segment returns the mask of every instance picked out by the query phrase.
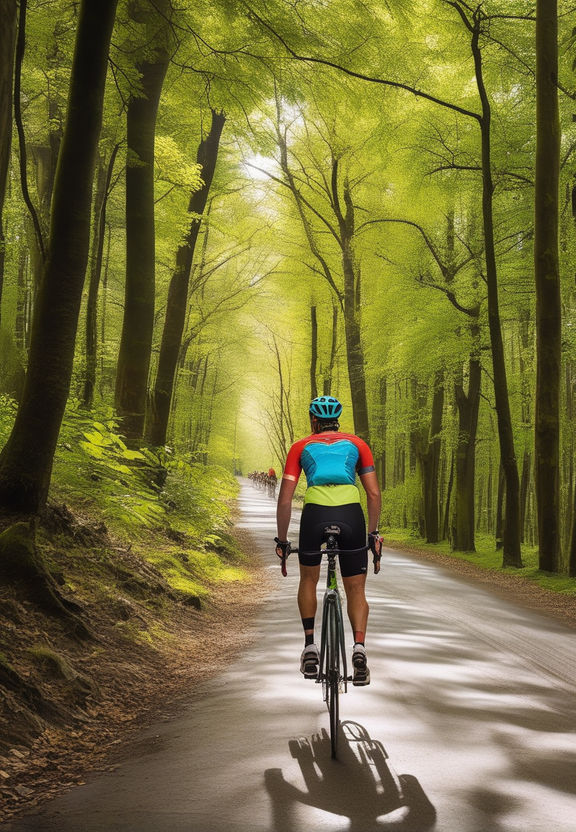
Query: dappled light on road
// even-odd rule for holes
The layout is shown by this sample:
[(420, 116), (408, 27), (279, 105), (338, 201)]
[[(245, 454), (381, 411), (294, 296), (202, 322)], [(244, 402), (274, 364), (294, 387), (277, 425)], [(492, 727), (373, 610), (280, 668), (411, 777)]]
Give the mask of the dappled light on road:
[(217, 677), (196, 688), (182, 712), (150, 727), (124, 755), (117, 771), (99, 775), (48, 805), (40, 817), (14, 822), (6, 832), (103, 832), (301, 832), (308, 829), (318, 832), (429, 832), (573, 832), (576, 828), (576, 700), (576, 651), (573, 632), (552, 620), (509, 603), (444, 570), (392, 553), (384, 554), (382, 574), (368, 577), (368, 597), (371, 609), (366, 645), (373, 682), (366, 688), (350, 687), (339, 703), (343, 729), (340, 760), (331, 761), (326, 736), (328, 716), (319, 685), (300, 676), (301, 629), (296, 602), (298, 567), (296, 557), (288, 560), (288, 578), (283, 579), (273, 548), (275, 502), (246, 483), (240, 496), (241, 525), (251, 531), (275, 585), (254, 628), (254, 643)]

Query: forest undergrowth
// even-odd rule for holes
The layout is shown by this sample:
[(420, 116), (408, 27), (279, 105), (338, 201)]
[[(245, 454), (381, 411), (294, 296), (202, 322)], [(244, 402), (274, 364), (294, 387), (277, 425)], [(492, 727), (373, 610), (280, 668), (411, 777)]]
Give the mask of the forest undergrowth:
[[(0, 821), (82, 779), (87, 769), (110, 764), (109, 753), (136, 727), (185, 692), (193, 682), (207, 677), (247, 639), (243, 622), (251, 620), (250, 611), (258, 602), (262, 585), (259, 567), (246, 558), (247, 541), (240, 542), (231, 535), (237, 482), (228, 472), (215, 466), (204, 467), (167, 451), (129, 450), (117, 432), (111, 412), (89, 413), (72, 404), (63, 424), (48, 507), (37, 523), (1, 524), (0, 562), (7, 548), (31, 547), (69, 615), (40, 601), (20, 575), (2, 583), (0, 591), (0, 682), (4, 696), (0, 701)], [(199, 647), (206, 639), (221, 645), (209, 659)], [(10, 412), (5, 401), (1, 413)]]

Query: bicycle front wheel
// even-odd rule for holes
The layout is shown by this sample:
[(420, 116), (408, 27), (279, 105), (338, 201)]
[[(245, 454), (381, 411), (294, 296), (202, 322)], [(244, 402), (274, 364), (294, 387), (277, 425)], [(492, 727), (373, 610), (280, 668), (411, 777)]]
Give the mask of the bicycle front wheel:
[(340, 640), (338, 628), (338, 618), (336, 605), (331, 603), (328, 610), (326, 656), (326, 700), (329, 713), (330, 727), (331, 757), (336, 760), (338, 743), (339, 723), (339, 697), (340, 675)]

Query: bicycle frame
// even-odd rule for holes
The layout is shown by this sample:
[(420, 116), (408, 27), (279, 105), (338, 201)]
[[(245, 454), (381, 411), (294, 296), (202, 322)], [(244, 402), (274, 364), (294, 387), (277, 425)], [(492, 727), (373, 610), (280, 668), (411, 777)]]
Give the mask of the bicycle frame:
[(323, 671), (325, 661), (327, 636), (331, 609), (334, 609), (342, 666), (339, 682), (344, 681), (344, 692), (347, 692), (347, 665), (346, 660), (344, 626), (341, 599), (337, 581), (336, 564), (336, 557), (338, 553), (337, 539), (332, 535), (327, 540), (328, 569), (326, 589), (323, 600), (321, 636), (321, 642), (318, 683), (325, 681), (326, 675)]

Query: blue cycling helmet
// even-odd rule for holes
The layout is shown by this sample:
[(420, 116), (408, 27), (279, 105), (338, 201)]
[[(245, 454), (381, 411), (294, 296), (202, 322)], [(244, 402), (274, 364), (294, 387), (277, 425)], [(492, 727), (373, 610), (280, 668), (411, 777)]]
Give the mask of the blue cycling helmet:
[(336, 398), (329, 396), (321, 396), (314, 398), (310, 404), (309, 411), (311, 414), (321, 419), (336, 419), (341, 415), (343, 407), (341, 403)]

